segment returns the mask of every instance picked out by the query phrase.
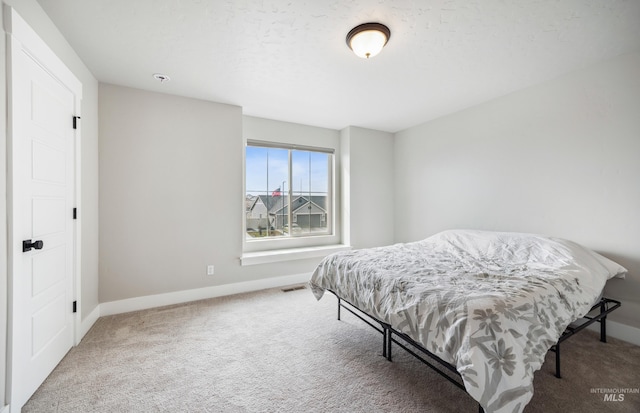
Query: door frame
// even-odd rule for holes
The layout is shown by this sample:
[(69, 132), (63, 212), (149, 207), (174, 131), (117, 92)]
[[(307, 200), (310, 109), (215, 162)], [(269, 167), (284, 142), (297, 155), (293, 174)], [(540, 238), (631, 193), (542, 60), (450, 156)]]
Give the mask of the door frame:
[[(81, 117), (82, 84), (63, 62), (13, 8), (5, 4), (3, 11), (7, 46), (6, 51), (7, 69), (6, 76), (7, 98), (7, 230), (8, 234), (7, 253), (7, 299), (8, 303), (7, 314), (7, 345), (6, 396), (10, 401), (11, 411), (20, 411), (21, 406), (16, 406), (13, 399), (15, 392), (13, 385), (15, 372), (21, 368), (13, 365), (14, 317), (14, 278), (18, 276), (14, 271), (14, 255), (22, 249), (21, 241), (14, 238), (14, 209), (19, 208), (17, 204), (18, 200), (14, 195), (16, 188), (14, 166), (18, 160), (13, 146), (14, 124), (12, 78), (13, 56), (19, 53), (26, 53), (54, 78), (71, 91), (74, 96), (74, 110), (77, 117)], [(81, 322), (81, 217), (81, 122), (76, 122), (77, 127), (74, 131), (74, 175), (73, 179), (74, 191), (74, 204), (78, 211), (77, 218), (73, 222), (73, 238), (72, 299), (77, 302), (77, 312), (72, 314), (73, 346), (78, 345), (82, 337)], [(74, 119), (69, 119), (70, 125)]]

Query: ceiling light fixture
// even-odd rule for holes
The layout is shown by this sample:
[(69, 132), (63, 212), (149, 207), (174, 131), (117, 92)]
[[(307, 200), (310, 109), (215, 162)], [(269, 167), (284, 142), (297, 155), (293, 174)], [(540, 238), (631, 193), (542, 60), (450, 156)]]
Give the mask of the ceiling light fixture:
[(347, 34), (346, 41), (347, 44), (358, 57), (365, 58), (369, 58), (378, 54), (386, 44), (390, 37), (390, 31), (388, 27), (382, 24), (370, 22), (362, 24), (355, 27)]

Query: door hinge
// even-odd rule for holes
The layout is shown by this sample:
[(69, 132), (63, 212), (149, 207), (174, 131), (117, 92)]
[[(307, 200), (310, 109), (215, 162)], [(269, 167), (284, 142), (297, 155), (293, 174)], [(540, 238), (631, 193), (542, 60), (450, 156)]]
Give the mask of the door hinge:
[(73, 129), (77, 129), (77, 120), (82, 118), (79, 116), (73, 116)]
[(73, 313), (76, 313), (77, 311), (77, 301), (73, 301)]
[(77, 218), (77, 208), (74, 207), (73, 210), (73, 219), (76, 220)]

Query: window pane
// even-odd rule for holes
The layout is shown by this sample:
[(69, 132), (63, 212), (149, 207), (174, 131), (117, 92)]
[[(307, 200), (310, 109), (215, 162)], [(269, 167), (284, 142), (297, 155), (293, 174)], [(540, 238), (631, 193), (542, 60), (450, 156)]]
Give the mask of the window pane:
[(329, 164), (331, 154), (309, 151), (293, 150), (292, 155), (292, 168), (293, 196), (291, 208), (292, 212), (292, 220), (297, 225), (292, 227), (294, 235), (307, 235), (324, 234), (328, 233), (329, 193)]
[(247, 239), (266, 237), (280, 237), (285, 235), (283, 228), (284, 223), (282, 212), (288, 201), (285, 196), (286, 192), (286, 184), (289, 169), (288, 165), (289, 151), (285, 149), (270, 148), (247, 146), (246, 151), (246, 182), (245, 209), (247, 233)]

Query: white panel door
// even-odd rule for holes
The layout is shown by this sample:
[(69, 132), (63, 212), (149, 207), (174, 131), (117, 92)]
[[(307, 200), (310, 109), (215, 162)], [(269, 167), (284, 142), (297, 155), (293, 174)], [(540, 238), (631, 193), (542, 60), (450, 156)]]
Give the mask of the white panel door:
[[(12, 206), (10, 223), (12, 247), (11, 261), (11, 343), (11, 411), (18, 411), (67, 353), (74, 343), (74, 228), (73, 213), (75, 193), (75, 133), (73, 127), (73, 118), (77, 100), (75, 93), (58, 79), (44, 60), (14, 37), (11, 41), (10, 56), (11, 61), (9, 102), (11, 125), (10, 129), (11, 161), (10, 173)], [(31, 248), (25, 251), (24, 240), (34, 244)]]

